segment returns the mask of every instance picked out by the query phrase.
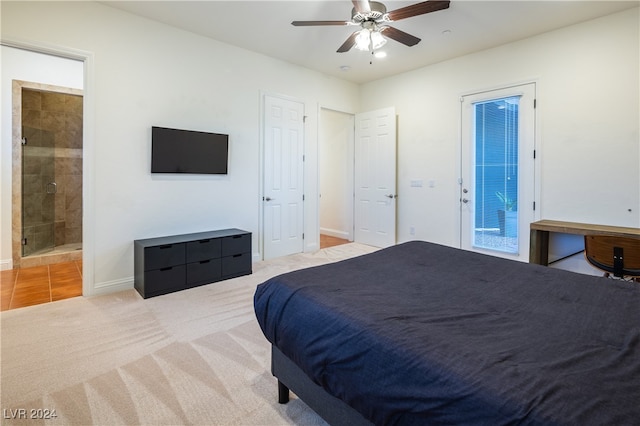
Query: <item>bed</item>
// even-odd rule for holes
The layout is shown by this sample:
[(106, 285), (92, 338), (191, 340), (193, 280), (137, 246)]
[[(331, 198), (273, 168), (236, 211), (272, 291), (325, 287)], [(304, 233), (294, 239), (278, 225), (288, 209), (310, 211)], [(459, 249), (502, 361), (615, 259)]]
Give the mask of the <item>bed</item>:
[(469, 424), (628, 425), (640, 423), (640, 284), (585, 275), (495, 257), (421, 241), (412, 241), (343, 261), (283, 274), (258, 285), (254, 297), (254, 308), (259, 325), (272, 346), (272, 371), (278, 380), (279, 402), (287, 402), (289, 388), (332, 425), (374, 424), (379, 425)]

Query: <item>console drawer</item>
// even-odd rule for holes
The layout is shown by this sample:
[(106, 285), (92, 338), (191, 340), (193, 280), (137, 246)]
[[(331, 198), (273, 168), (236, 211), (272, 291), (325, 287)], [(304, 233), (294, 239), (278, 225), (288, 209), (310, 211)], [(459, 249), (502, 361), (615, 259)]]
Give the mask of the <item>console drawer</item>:
[(187, 286), (193, 286), (211, 283), (220, 280), (222, 275), (221, 262), (221, 258), (216, 259), (204, 260), (203, 261), (187, 264), (186, 277), (186, 282)]
[(251, 233), (235, 235), (221, 238), (222, 242), (222, 257), (230, 256), (238, 254), (247, 253), (251, 253)]
[(150, 296), (162, 294), (178, 289), (183, 288), (185, 284), (186, 275), (185, 272), (185, 265), (179, 265), (145, 272), (145, 281), (153, 284), (146, 296)]
[(251, 266), (251, 253), (243, 253), (239, 254), (222, 258), (222, 276), (224, 277), (244, 275), (252, 273)]
[(185, 243), (179, 243), (177, 244), (168, 244), (145, 248), (144, 253), (144, 265), (146, 271), (154, 270), (167, 267), (184, 264), (185, 262)]
[(198, 262), (204, 260), (219, 258), (221, 257), (221, 239), (205, 239), (186, 243), (186, 263)]

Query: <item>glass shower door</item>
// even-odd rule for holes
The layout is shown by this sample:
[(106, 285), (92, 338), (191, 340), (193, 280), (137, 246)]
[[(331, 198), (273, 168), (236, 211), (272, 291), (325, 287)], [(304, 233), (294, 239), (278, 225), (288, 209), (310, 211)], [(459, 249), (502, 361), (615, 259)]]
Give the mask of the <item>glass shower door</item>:
[(37, 123), (25, 123), (25, 118), (23, 114), (22, 139), (23, 148), (22, 160), (22, 257), (26, 256), (51, 251), (55, 244), (55, 231), (54, 227), (55, 215), (55, 195), (57, 191), (57, 185), (55, 181), (54, 133), (38, 128)]

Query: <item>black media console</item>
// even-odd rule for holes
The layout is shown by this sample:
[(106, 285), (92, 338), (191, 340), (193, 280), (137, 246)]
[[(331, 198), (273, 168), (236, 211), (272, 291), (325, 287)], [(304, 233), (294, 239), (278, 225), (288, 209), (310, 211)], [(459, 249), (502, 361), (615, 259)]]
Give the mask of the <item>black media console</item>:
[(251, 233), (237, 229), (226, 229), (213, 231), (137, 240), (134, 241), (134, 287), (144, 299), (152, 297), (252, 273)]

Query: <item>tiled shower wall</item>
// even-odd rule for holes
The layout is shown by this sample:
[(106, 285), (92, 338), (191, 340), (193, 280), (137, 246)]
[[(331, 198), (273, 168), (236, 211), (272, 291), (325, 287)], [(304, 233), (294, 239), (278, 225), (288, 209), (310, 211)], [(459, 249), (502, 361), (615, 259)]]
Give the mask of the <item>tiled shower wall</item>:
[[(83, 100), (81, 96), (22, 88), (22, 136), (28, 140), (23, 153), (23, 236), (27, 238), (24, 255), (35, 252), (47, 246), (59, 246), (72, 243), (81, 243), (82, 231), (82, 106)], [(54, 192), (55, 187), (55, 195), (47, 192)]]

